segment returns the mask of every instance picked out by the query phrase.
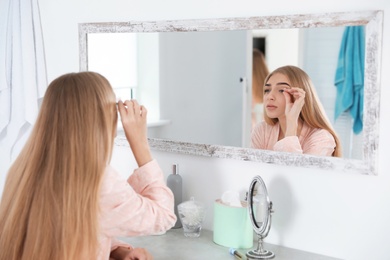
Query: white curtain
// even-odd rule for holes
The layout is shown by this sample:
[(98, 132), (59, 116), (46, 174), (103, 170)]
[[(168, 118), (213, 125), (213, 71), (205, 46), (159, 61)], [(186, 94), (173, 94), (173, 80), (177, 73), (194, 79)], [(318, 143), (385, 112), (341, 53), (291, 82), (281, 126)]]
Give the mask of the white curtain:
[(39, 103), (47, 86), (47, 80), (43, 40), (39, 9), (38, 0), (2, 0), (0, 6), (0, 166), (2, 173), (7, 171), (10, 163), (18, 154), (26, 139), (35, 121), (39, 107)]

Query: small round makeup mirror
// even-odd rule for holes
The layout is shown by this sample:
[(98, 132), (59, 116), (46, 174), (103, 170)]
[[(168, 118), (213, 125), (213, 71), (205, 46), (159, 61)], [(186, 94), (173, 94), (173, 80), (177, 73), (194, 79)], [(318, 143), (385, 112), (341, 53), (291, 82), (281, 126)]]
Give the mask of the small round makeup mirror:
[(253, 228), (258, 237), (257, 249), (251, 250), (246, 253), (247, 259), (269, 259), (274, 257), (276, 255), (274, 253), (263, 248), (263, 239), (268, 235), (271, 225), (272, 214), (273, 212), (272, 207), (272, 203), (269, 199), (267, 190), (264, 182), (260, 176), (255, 176), (251, 183), (249, 188), (248, 199), (248, 209)]

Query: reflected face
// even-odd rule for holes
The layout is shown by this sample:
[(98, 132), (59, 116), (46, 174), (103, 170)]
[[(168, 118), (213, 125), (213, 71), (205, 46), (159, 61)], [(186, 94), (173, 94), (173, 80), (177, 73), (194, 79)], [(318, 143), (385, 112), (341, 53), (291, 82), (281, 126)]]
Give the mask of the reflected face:
[(268, 117), (273, 118), (280, 118), (285, 116), (286, 99), (283, 93), (285, 88), (291, 88), (291, 84), (288, 78), (284, 75), (279, 73), (274, 73), (269, 79), (266, 83), (264, 87), (264, 110)]

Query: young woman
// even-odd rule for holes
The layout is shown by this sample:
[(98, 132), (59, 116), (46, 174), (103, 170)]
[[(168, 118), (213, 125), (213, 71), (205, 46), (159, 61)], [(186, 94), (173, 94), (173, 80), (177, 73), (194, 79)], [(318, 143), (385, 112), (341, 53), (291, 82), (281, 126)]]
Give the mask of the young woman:
[[(176, 220), (173, 209), (173, 193), (166, 187), (161, 169), (151, 155), (147, 141), (146, 128), (147, 110), (135, 101), (119, 102), (117, 108), (115, 95), (108, 81), (101, 75), (91, 72), (65, 74), (54, 80), (48, 87), (36, 122), (30, 137), (22, 151), (9, 170), (0, 206), (0, 260), (15, 260), (34, 259), (38, 260), (101, 259), (153, 259), (145, 249), (135, 249), (114, 239), (118, 236), (131, 236), (151, 234), (167, 230), (173, 226)], [(118, 109), (126, 136), (139, 168), (126, 181), (109, 165), (117, 126)]]
[(252, 133), (252, 139), (251, 146), (254, 148), (308, 154), (322, 156), (330, 156), (341, 157), (341, 149), (339, 140), (336, 134), (328, 120), (319, 101), (313, 85), (309, 77), (304, 71), (297, 67), (293, 66), (284, 66), (275, 70), (267, 76), (264, 86), (264, 111), (265, 109), (264, 121), (256, 126)]

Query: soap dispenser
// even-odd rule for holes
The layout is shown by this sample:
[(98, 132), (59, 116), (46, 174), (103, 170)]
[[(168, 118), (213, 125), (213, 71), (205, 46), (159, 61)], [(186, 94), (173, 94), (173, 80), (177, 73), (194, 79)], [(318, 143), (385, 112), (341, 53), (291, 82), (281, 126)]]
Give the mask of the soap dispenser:
[(167, 179), (167, 185), (171, 190), (173, 192), (174, 198), (174, 211), (177, 218), (177, 220), (173, 228), (178, 228), (182, 227), (179, 216), (178, 211), (178, 206), (182, 201), (182, 179), (180, 175), (179, 176), (178, 164), (173, 164), (172, 170), (172, 174), (169, 175)]

